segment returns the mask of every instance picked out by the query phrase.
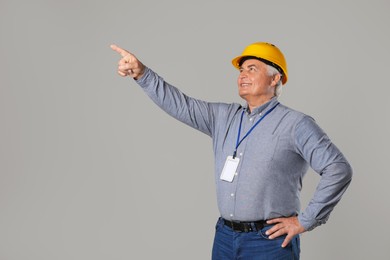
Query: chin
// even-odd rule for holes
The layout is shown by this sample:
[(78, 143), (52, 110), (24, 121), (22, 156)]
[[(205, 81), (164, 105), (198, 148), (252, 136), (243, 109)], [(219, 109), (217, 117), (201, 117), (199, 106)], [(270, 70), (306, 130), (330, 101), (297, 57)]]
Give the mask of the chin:
[(245, 99), (245, 98), (248, 94), (249, 93), (245, 93), (239, 92), (239, 96), (243, 99)]

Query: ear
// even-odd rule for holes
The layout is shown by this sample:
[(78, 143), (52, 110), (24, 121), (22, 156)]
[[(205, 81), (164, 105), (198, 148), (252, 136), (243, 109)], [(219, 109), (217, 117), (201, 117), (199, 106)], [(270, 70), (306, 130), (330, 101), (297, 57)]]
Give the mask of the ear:
[(276, 86), (277, 84), (281, 79), (281, 74), (278, 73), (274, 75), (271, 83), (272, 86)]

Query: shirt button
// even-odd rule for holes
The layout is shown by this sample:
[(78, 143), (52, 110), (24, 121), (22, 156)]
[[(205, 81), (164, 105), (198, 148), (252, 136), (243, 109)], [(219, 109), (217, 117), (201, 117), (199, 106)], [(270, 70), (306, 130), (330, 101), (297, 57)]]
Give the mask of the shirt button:
[(231, 214), (230, 213), (230, 217), (233, 217), (235, 215)]
[(231, 193), (231, 197), (234, 197), (234, 193)]
[(242, 153), (238, 154), (241, 156), (244, 154)]
[(248, 119), (251, 121), (254, 119), (252, 118)]

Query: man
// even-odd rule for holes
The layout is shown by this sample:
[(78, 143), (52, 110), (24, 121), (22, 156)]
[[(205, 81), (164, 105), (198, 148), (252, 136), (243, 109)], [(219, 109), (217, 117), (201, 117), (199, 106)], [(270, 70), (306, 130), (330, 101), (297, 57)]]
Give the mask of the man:
[[(166, 82), (149, 68), (144, 65), (131, 53), (115, 45), (110, 47), (122, 56), (118, 66), (118, 73), (124, 77), (129, 76), (135, 79), (154, 102), (172, 116), (212, 137), (215, 160), (215, 175), (218, 205), (221, 216), (217, 223), (212, 255), (213, 260), (244, 259), (300, 259), (299, 234), (311, 230), (325, 222), (347, 188), (352, 178), (352, 169), (343, 155), (311, 117), (280, 104), (277, 98), (281, 89), (288, 79), (287, 65), (283, 54), (276, 46), (263, 42), (257, 42), (246, 47), (241, 55), (233, 59), (232, 63), (240, 71), (237, 82), (240, 97), (246, 101), (246, 105), (204, 102), (187, 96)], [(302, 186), (302, 179), (310, 166), (321, 175), (320, 181), (311, 201), (305, 210), (301, 213), (299, 196)]]

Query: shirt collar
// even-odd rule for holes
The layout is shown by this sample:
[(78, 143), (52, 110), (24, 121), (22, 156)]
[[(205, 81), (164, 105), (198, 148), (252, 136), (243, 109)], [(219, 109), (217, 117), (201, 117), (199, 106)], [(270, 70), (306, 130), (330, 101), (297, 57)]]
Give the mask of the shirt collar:
[(261, 114), (278, 103), (278, 100), (276, 96), (273, 97), (273, 98), (266, 103), (258, 107), (257, 107), (250, 112), (248, 105), (245, 106), (247, 107), (244, 107), (244, 111), (245, 110), (247, 114), (252, 115), (256, 115)]

